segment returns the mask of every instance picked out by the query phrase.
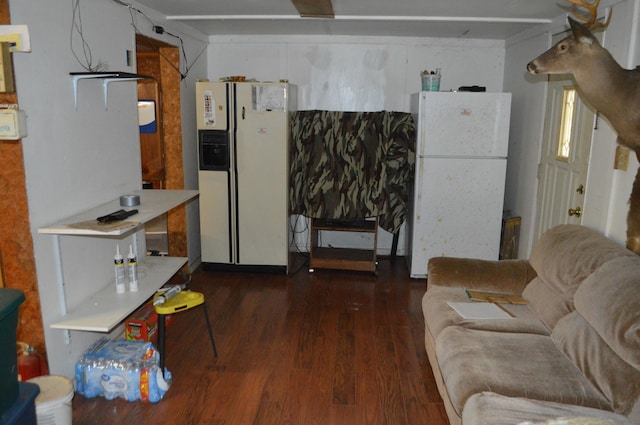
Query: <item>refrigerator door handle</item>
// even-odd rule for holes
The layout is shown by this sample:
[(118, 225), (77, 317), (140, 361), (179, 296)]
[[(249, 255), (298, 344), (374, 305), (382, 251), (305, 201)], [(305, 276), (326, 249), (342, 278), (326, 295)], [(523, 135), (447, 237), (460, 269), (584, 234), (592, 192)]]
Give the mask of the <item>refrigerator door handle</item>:
[(244, 121), (245, 117), (245, 108), (243, 105), (242, 110), (242, 118)]

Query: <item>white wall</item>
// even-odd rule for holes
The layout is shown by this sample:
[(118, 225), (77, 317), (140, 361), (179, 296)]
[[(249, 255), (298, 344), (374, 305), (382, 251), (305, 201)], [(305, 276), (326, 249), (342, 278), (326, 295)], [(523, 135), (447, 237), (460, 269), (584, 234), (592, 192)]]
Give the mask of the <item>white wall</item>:
[[(546, 76), (530, 76), (526, 71), (526, 64), (551, 46), (551, 35), (567, 29), (566, 17), (562, 14), (552, 24), (527, 31), (507, 41), (505, 71), (505, 90), (513, 93), (513, 104), (505, 208), (522, 217), (519, 252), (520, 258), (527, 258), (535, 239), (535, 223), (537, 182), (537, 169), (541, 149), (546, 97)], [(638, 165), (635, 155), (631, 155), (627, 171), (613, 170), (616, 134), (604, 119), (600, 119), (599, 125), (593, 136), (582, 225), (597, 229), (623, 245), (626, 239), (626, 217), (628, 209), (627, 202)], [(637, 23), (640, 18), (638, 0), (626, 0), (615, 3), (612, 21), (606, 31), (603, 44), (624, 67), (630, 68), (638, 63), (637, 43), (638, 35)]]
[[(598, 224), (604, 223), (604, 227), (599, 227), (611, 238), (622, 244), (626, 242), (626, 220), (628, 212), (628, 200), (631, 192), (634, 179), (639, 166), (635, 154), (631, 154), (627, 171), (613, 169), (612, 165), (615, 154), (615, 145), (616, 135), (605, 121), (606, 132), (594, 142), (593, 148), (598, 144), (600, 149), (608, 149), (608, 155), (603, 154), (600, 161), (608, 166), (606, 175), (611, 188), (603, 188), (603, 192), (607, 189), (610, 197), (601, 196), (609, 201), (608, 210), (599, 214)], [(603, 45), (608, 49), (621, 66), (630, 69), (640, 65), (640, 55), (638, 55), (638, 40), (640, 36), (640, 0), (625, 0), (614, 5), (611, 23), (606, 31)], [(592, 153), (592, 162), (597, 162), (597, 157)], [(592, 170), (590, 166), (590, 174)]]
[[(241, 75), (261, 81), (274, 81), (285, 79), (298, 86), (298, 106), (299, 110), (318, 109), (353, 111), (375, 111), (380, 110), (409, 111), (409, 95), (421, 90), (420, 72), (442, 68), (441, 90), (456, 89), (464, 84), (486, 86), (488, 91), (502, 91), (504, 64), (504, 41), (482, 40), (390, 37), (300, 36), (287, 37), (271, 36), (254, 37), (246, 36), (220, 37), (210, 37), (208, 77), (212, 81), (224, 76)], [(324, 235), (323, 243), (334, 246), (366, 248), (372, 246), (367, 238), (349, 237), (335, 233)], [(393, 236), (381, 230), (378, 244), (380, 253), (389, 254)], [(298, 245), (308, 249), (308, 233), (297, 233)], [(398, 254), (403, 255), (404, 233), (401, 229)]]
[(461, 85), (477, 84), (487, 86), (488, 91), (498, 91), (502, 89), (504, 61), (504, 42), (495, 40), (440, 39), (432, 38), (318, 36), (291, 36), (287, 37), (271, 36), (215, 36), (210, 38), (208, 61), (208, 77), (212, 80), (231, 75), (242, 75), (262, 81), (274, 81), (285, 79), (298, 86), (298, 109), (325, 109), (363, 111), (387, 110), (408, 111), (408, 95), (420, 91), (420, 72), (425, 69), (442, 68), (441, 90), (457, 89)]
[[(32, 53), (13, 54), (18, 95), (21, 109), (26, 110), (28, 135), (23, 141), (30, 220), (46, 341), (51, 373), (72, 376), (75, 361), (85, 348), (100, 335), (86, 332), (71, 332), (71, 342), (66, 344), (63, 331), (49, 329), (49, 324), (61, 317), (58, 286), (55, 237), (37, 234), (37, 228), (141, 188), (140, 152), (137, 119), (137, 91), (135, 82), (118, 82), (109, 84), (108, 107), (105, 111), (101, 80), (81, 81), (78, 86), (78, 108), (75, 110), (70, 72), (85, 71), (72, 55), (69, 38), (72, 21), (72, 2), (44, 2), (37, 0), (10, 1), (12, 23), (28, 25), (31, 39)], [(80, 6), (85, 39), (91, 49), (94, 63), (105, 62), (112, 71), (135, 72), (135, 66), (126, 66), (126, 50), (135, 51), (135, 35), (128, 8), (113, 2), (101, 0), (82, 0)], [(112, 262), (116, 241), (106, 238), (62, 237), (60, 241), (63, 261), (62, 278), (65, 283), (68, 304), (71, 309), (112, 280), (113, 271)], [(206, 43), (187, 38), (188, 53), (192, 58), (196, 49)], [(195, 148), (187, 147), (185, 164), (195, 164)], [(196, 188), (195, 168), (186, 180), (191, 188)], [(140, 28), (150, 32), (150, 24), (143, 19), (139, 19)], [(123, 250), (133, 239), (129, 237), (118, 242)], [(185, 111), (183, 117), (187, 126), (195, 119)], [(199, 239), (197, 234), (190, 234), (189, 239)], [(193, 131), (185, 134), (194, 139)], [(206, 66), (204, 59), (200, 71)]]
[(535, 79), (526, 72), (526, 64), (540, 52), (546, 50), (550, 43), (550, 37), (547, 33), (539, 34), (524, 34), (517, 42), (506, 45), (505, 77), (504, 90), (512, 93), (512, 110), (510, 132), (510, 139), (504, 208), (521, 217), (519, 257), (528, 258), (528, 251), (534, 238), (535, 206), (537, 186), (537, 169), (541, 152), (546, 96), (545, 84), (539, 83), (527, 83)]

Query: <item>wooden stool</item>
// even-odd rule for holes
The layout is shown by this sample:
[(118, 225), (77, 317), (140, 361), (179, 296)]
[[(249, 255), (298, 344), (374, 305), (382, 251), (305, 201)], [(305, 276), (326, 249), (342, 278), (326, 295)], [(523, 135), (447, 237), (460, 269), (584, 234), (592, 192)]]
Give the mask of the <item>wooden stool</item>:
[(207, 310), (204, 294), (198, 292), (186, 291), (182, 291), (162, 304), (156, 305), (155, 310), (158, 315), (158, 349), (160, 357), (160, 367), (163, 374), (165, 369), (165, 344), (166, 330), (165, 315), (175, 314), (201, 305), (203, 308), (209, 336), (215, 357), (217, 357), (217, 352)]

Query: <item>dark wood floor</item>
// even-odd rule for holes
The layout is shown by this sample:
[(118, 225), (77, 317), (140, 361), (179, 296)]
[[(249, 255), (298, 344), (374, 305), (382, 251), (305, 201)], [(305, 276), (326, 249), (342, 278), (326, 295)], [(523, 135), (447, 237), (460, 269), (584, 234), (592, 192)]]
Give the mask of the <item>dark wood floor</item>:
[(191, 288), (205, 293), (219, 354), (218, 358), (213, 357), (201, 308), (197, 308), (178, 314), (168, 329), (166, 366), (173, 374), (172, 386), (160, 403), (130, 402), (119, 399), (109, 401), (101, 397), (89, 399), (76, 395), (73, 401), (73, 425), (130, 424), (208, 424), (223, 425), (265, 424), (284, 425), (313, 424), (334, 425), (417, 424), (448, 425), (441, 398), (438, 394), (424, 348), (424, 327), (420, 300), (425, 290), (425, 280), (410, 280), (403, 258), (380, 260), (378, 278), (366, 273), (318, 270), (310, 275), (303, 264), (304, 258), (298, 258), (296, 268), (289, 276), (277, 275), (194, 271)]

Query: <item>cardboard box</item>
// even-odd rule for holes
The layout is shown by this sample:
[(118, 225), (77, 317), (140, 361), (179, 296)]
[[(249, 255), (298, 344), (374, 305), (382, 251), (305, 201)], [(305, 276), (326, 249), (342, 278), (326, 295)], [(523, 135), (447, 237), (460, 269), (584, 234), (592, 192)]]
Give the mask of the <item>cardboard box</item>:
[[(143, 305), (125, 320), (125, 336), (127, 340), (135, 340), (156, 342), (157, 338), (157, 329), (158, 317), (151, 300)], [(165, 322), (167, 326), (172, 322), (172, 315), (165, 315)]]

